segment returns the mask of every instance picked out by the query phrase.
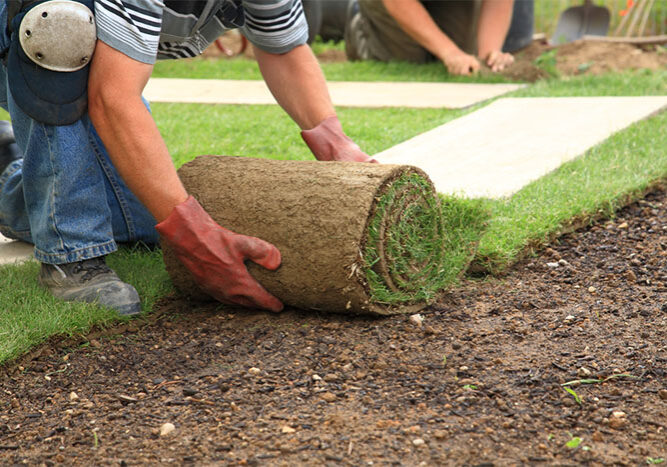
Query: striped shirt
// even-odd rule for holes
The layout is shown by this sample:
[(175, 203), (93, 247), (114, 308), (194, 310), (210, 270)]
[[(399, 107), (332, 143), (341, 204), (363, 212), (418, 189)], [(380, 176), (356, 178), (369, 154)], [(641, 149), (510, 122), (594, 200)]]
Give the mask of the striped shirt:
[(130, 57), (141, 62), (152, 64), (158, 59), (171, 59), (193, 57), (200, 54), (226, 30), (238, 28), (251, 43), (263, 50), (272, 53), (285, 53), (297, 46), (306, 43), (308, 31), (301, 0), (101, 0), (95, 0), (95, 12), (98, 38), (110, 46)]

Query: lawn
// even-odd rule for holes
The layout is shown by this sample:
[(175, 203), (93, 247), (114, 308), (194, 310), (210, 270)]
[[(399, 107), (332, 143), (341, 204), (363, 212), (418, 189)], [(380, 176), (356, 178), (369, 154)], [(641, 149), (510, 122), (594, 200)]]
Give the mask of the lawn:
[[(476, 260), (476, 266), (495, 272), (504, 270), (519, 258), (544, 245), (573, 225), (582, 225), (599, 216), (612, 216), (617, 208), (643, 193), (647, 187), (667, 177), (667, 114), (663, 112), (622, 131), (577, 159), (525, 188), (509, 200), (457, 200), (460, 206), (477, 209), (481, 203), (491, 215), (487, 231), (482, 238)], [(297, 126), (276, 106), (239, 106), (176, 104), (153, 104), (152, 110), (177, 167), (201, 154), (223, 154), (279, 159), (306, 160), (312, 157), (300, 138)], [(110, 312), (91, 305), (62, 303), (52, 298), (37, 285), (37, 266), (32, 264), (4, 266), (0, 278), (0, 300), (4, 312), (0, 317), (0, 363), (12, 360), (52, 336), (86, 333), (92, 326), (106, 326), (119, 320)], [(339, 115), (350, 136), (368, 153), (373, 154), (476, 109), (480, 105), (464, 110), (425, 109), (339, 109)], [(550, 96), (629, 95), (667, 95), (667, 70), (656, 72), (633, 72), (544, 80), (510, 95), (519, 97)], [(123, 250), (110, 256), (110, 263), (123, 279), (135, 284), (142, 297), (145, 312), (150, 312), (159, 299), (172, 291), (159, 251)], [(354, 63), (333, 63), (322, 66), (329, 80), (437, 81), (448, 80), (438, 65), (416, 66), (401, 64)], [(256, 64), (250, 60), (236, 59), (220, 63), (209, 60), (196, 60), (159, 64), (154, 72), (159, 77), (231, 78), (260, 79)], [(490, 81), (485, 78), (457, 78), (457, 81)]]

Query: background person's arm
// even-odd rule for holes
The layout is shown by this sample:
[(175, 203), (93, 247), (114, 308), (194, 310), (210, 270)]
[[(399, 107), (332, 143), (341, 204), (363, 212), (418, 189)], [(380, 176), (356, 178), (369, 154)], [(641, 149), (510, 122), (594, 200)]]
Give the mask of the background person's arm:
[(421, 2), (417, 0), (382, 0), (385, 7), (389, 13), (409, 36), (443, 62), (449, 72), (453, 74), (466, 75), (478, 71), (480, 66), (476, 58), (462, 51), (437, 25)]
[(511, 23), (512, 13), (514, 0), (483, 0), (480, 11), (477, 29), (478, 51), (478, 56), (494, 71), (501, 71), (507, 66), (514, 62), (514, 58), (511, 54), (502, 52), (502, 47)]

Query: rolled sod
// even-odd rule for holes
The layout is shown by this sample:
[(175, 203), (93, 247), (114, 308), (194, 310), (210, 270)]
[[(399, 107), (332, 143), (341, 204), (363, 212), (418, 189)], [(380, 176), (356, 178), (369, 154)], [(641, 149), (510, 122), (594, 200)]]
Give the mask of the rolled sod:
[[(440, 201), (428, 176), (418, 168), (412, 166), (308, 161), (282, 161), (226, 156), (201, 156), (179, 168), (179, 174), (188, 192), (195, 197), (217, 223), (238, 233), (257, 237), (273, 243), (282, 253), (282, 263), (278, 271), (269, 271), (249, 261), (247, 265), (250, 272), (264, 287), (287, 305), (303, 309), (348, 313), (381, 314), (413, 313), (428, 305), (442, 288), (448, 276), (442, 272), (446, 240)], [(207, 298), (167, 245), (163, 244), (166, 268), (176, 288), (194, 298)]]

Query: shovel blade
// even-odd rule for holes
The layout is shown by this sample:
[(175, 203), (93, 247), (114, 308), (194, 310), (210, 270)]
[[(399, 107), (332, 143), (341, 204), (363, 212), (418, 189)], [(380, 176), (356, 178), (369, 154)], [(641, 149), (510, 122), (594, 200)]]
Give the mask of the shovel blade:
[(610, 13), (608, 9), (603, 7), (589, 6), (579, 6), (566, 9), (561, 15), (557, 24), (556, 30), (550, 41), (554, 45), (564, 44), (579, 39), (585, 35), (589, 35), (606, 36), (609, 29), (610, 21)]

